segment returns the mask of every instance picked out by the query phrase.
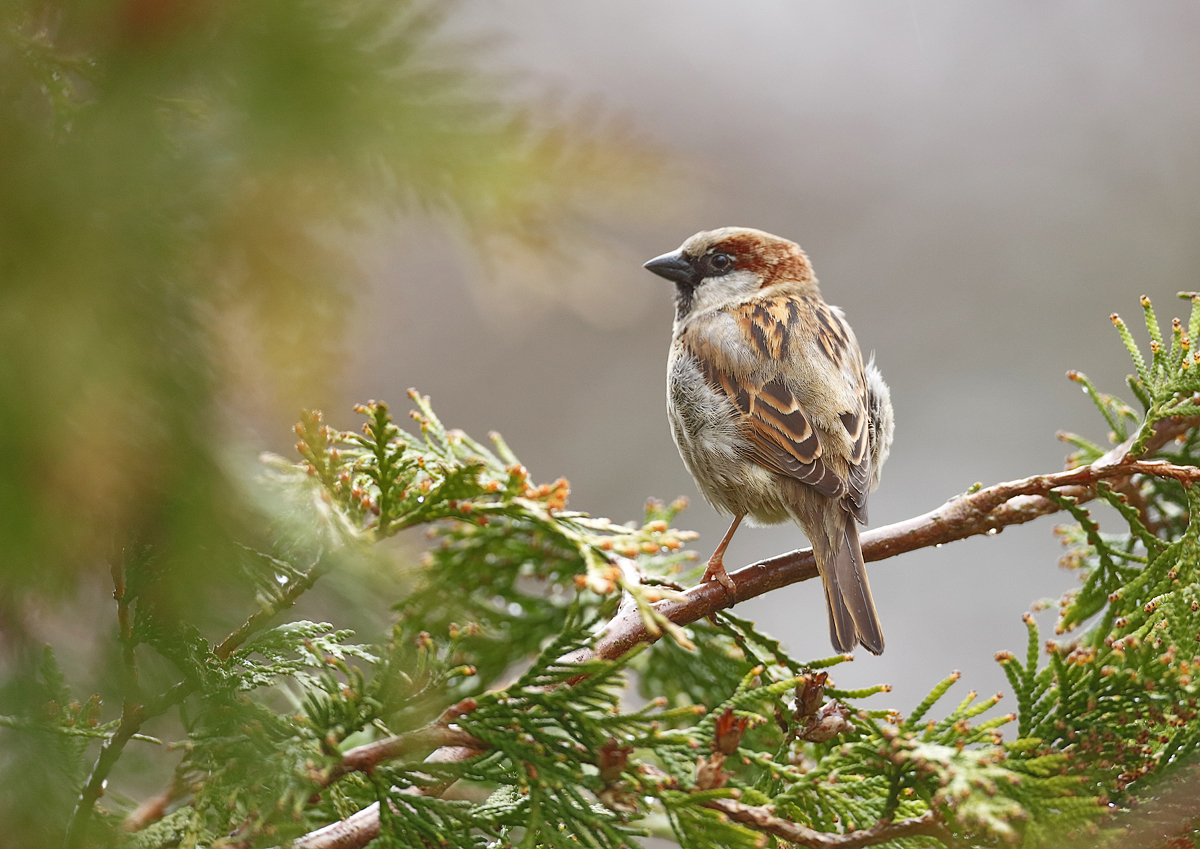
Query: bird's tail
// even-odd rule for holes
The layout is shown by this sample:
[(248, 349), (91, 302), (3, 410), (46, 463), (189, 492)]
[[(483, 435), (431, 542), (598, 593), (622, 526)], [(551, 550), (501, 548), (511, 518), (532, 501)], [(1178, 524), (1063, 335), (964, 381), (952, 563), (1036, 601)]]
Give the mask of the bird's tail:
[(850, 652), (856, 643), (860, 643), (869, 651), (877, 655), (884, 651), (884, 639), (871, 593), (863, 559), (855, 519), (847, 512), (837, 511), (841, 515), (827, 516), (827, 534), (815, 533), (812, 540), (815, 560), (823, 582), (828, 612), (831, 642), (838, 652)]

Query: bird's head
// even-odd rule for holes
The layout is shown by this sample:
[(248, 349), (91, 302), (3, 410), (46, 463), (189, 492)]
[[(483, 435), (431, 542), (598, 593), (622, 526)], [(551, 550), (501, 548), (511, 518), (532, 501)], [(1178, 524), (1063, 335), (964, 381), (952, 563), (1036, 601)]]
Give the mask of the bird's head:
[(726, 227), (698, 233), (687, 239), (679, 249), (655, 258), (644, 264), (645, 268), (675, 283), (677, 292), (677, 318), (681, 318), (697, 307), (714, 306), (732, 300), (743, 299), (757, 290), (778, 284), (791, 284), (817, 294), (817, 283), (807, 256), (796, 243), (755, 229), (736, 227)]

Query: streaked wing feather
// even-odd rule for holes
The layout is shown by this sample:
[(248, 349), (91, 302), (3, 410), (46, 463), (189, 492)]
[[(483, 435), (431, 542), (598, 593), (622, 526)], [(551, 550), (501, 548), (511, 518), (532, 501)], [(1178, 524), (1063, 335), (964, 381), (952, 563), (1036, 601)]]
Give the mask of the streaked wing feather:
[(865, 524), (867, 520), (867, 498), (871, 476), (871, 457), (869, 449), (869, 420), (867, 404), (867, 389), (864, 377), (860, 382), (857, 398), (857, 410), (844, 413), (839, 417), (853, 443), (853, 450), (849, 460), (849, 468), (847, 484), (847, 496), (851, 506), (851, 511), (859, 521)]
[(776, 379), (765, 384), (750, 394), (750, 407), (742, 410), (746, 416), (752, 443), (760, 450), (753, 459), (765, 466), (764, 457), (769, 457), (784, 474), (805, 483), (830, 498), (839, 498), (846, 493), (845, 484), (827, 464), (822, 457), (822, 449), (816, 432), (800, 404), (781, 380)]
[(839, 418), (853, 445), (848, 461), (849, 468), (846, 483), (846, 505), (857, 520), (865, 524), (867, 520), (867, 499), (871, 476), (871, 459), (869, 441), (868, 387), (859, 356), (847, 358), (846, 353), (853, 347), (853, 354), (857, 355), (857, 348), (851, 344), (852, 334), (840, 311), (819, 301), (815, 306), (818, 322), (817, 332), (823, 349), (837, 363), (842, 365), (842, 372), (854, 388), (854, 408), (842, 413)]
[[(866, 382), (860, 367), (847, 376), (857, 383), (856, 408), (841, 414), (841, 421), (853, 444), (847, 480), (842, 480), (822, 458), (822, 449), (814, 427), (790, 388), (779, 378), (760, 385), (746, 385), (717, 363), (714, 358), (692, 349), (710, 386), (729, 397), (741, 413), (751, 448), (750, 459), (768, 469), (807, 484), (829, 498), (844, 499), (847, 508), (859, 521), (866, 522), (866, 499), (870, 478), (870, 461)], [(800, 317), (801, 303), (794, 297), (780, 296), (743, 305), (732, 312), (745, 342), (763, 356), (776, 361), (785, 357)], [(818, 300), (806, 304), (817, 315), (815, 330), (825, 354), (841, 362), (852, 335), (839, 313)]]

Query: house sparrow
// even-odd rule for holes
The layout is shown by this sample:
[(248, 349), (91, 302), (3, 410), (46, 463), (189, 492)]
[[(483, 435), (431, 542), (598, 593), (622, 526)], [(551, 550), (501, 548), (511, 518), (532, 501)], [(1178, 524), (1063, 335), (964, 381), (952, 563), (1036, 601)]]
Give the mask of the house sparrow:
[(717, 580), (733, 595), (734, 585), (723, 567), (723, 553), (743, 517), (764, 525), (794, 520), (808, 536), (824, 587), (833, 647), (844, 653), (858, 643), (877, 655), (883, 652), (884, 641), (865, 570), (856, 523), (867, 521), (867, 494), (876, 488), (894, 433), (889, 391), (872, 359), (864, 366), (858, 344), (840, 309), (823, 302), (808, 258), (796, 243), (757, 230), (731, 227), (695, 234), (677, 250), (649, 260), (644, 267), (676, 284), (676, 311), (668, 367), (667, 411), (679, 452), (705, 498), (718, 510), (735, 518), (709, 562), (703, 580)]

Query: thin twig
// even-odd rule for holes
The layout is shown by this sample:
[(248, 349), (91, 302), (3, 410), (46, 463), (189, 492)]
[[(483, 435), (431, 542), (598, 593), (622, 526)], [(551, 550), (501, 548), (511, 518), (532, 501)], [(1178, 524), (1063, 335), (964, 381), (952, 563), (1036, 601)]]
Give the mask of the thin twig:
[(144, 718), (140, 707), (131, 711), (123, 711), (120, 725), (111, 737), (102, 744), (101, 749), (88, 780), (81, 792), (67, 828), (66, 846), (70, 849), (81, 844), (84, 830), (89, 819), (94, 804), (102, 793), (107, 782), (107, 777), (126, 744), (139, 729)]
[[(137, 736), (142, 724), (166, 711), (186, 698), (197, 688), (195, 682), (184, 680), (161, 695), (142, 704), (132, 698), (128, 689), (120, 722), (113, 735), (104, 741), (87, 783), (82, 790), (68, 825), (65, 846), (70, 849), (79, 845), (94, 804), (102, 794), (109, 774), (129, 740)], [(225, 660), (253, 634), (265, 627), (276, 615), (294, 605), (301, 594), (311, 587), (324, 571), (317, 563), (288, 585), (273, 604), (254, 613), (213, 650), (219, 660)], [(123, 573), (118, 564), (113, 564), (114, 596), (118, 602), (118, 618), (123, 640), (129, 628), (128, 603), (126, 599)], [(133, 665), (131, 635), (125, 642), (127, 675), (132, 674), (132, 691), (136, 693), (136, 669)], [(166, 807), (149, 806), (149, 800), (143, 816), (132, 824), (142, 828), (156, 820), (147, 816), (157, 810), (161, 817)], [(154, 798), (159, 798), (169, 792), (169, 788)]]
[(113, 596), (117, 603), (119, 638), (123, 646), (123, 661), (125, 676), (124, 686), (125, 692), (123, 713), (126, 707), (136, 706), (142, 699), (139, 685), (135, 651), (137, 643), (132, 632), (132, 625), (126, 588), (123, 559), (114, 556), (110, 564), (114, 588)]
[(145, 800), (127, 816), (122, 823), (121, 830), (127, 833), (137, 832), (163, 817), (170, 805), (187, 795), (189, 788), (188, 783), (180, 773), (176, 772), (169, 786), (163, 791), (156, 795)]
[(65, 844), (70, 849), (80, 844), (94, 804), (102, 794), (107, 783), (107, 777), (129, 740), (134, 738), (144, 722), (163, 713), (191, 693), (194, 688), (189, 682), (182, 682), (159, 696), (145, 703), (123, 711), (119, 726), (111, 736), (104, 741), (87, 783), (81, 792), (78, 802), (69, 822)]
[(104, 741), (92, 771), (80, 794), (68, 824), (65, 843), (68, 849), (80, 845), (95, 802), (104, 791), (108, 775), (127, 742), (139, 731), (144, 718), (144, 714), (137, 674), (135, 650), (136, 644), (133, 637), (125, 582), (123, 558), (115, 553), (109, 564), (114, 587), (113, 596), (117, 603), (117, 611), (119, 638), (123, 645), (124, 690), (120, 722), (115, 732)]
[(423, 749), (431, 751), (442, 747), (465, 748), (477, 753), (487, 747), (481, 741), (452, 724), (455, 719), (475, 710), (478, 706), (474, 699), (467, 698), (445, 710), (437, 720), (419, 729), (353, 748), (345, 752), (341, 760), (321, 783), (322, 787), (327, 786), (347, 774), (353, 772), (369, 773), (380, 763), (405, 757)]
[(225, 660), (252, 635), (263, 628), (277, 615), (293, 606), (300, 596), (314, 585), (325, 572), (317, 562), (298, 578), (287, 586), (276, 601), (251, 615), (245, 622), (214, 649), (214, 654), (221, 660)]

